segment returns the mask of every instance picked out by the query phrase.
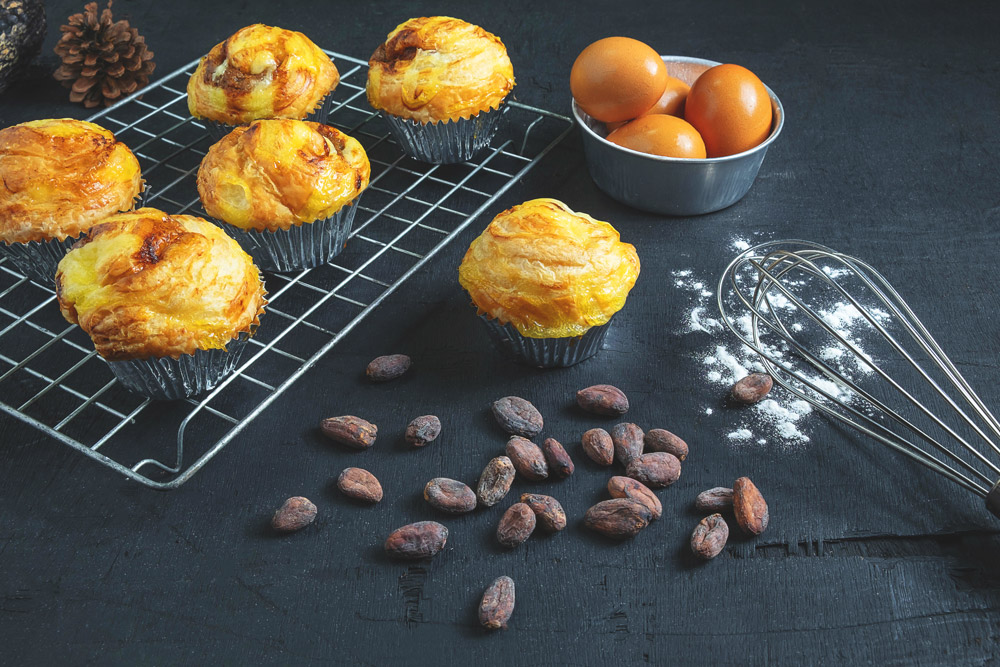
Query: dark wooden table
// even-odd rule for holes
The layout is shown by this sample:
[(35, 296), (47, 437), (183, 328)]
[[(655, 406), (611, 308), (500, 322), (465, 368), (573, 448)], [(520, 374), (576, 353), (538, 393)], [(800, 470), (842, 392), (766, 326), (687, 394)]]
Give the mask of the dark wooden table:
[[(449, 10), (502, 36), (512, 56), (520, 101), (568, 114), (568, 70), (578, 51), (597, 38), (619, 33), (643, 40), (661, 52), (740, 63), (757, 73), (782, 99), (788, 118), (749, 195), (731, 208), (704, 217), (669, 219), (632, 210), (602, 195), (588, 177), (577, 132), (315, 367), (190, 482), (169, 494), (141, 488), (11, 418), (0, 418), (0, 635), (10, 664), (502, 663), (515, 664), (983, 664), (1000, 654), (999, 525), (975, 497), (813, 413), (800, 424), (811, 442), (796, 448), (734, 446), (728, 435), (746, 416), (724, 405), (719, 387), (708, 381), (700, 356), (710, 344), (737, 345), (729, 334), (684, 333), (692, 295), (674, 287), (672, 271), (686, 268), (714, 282), (733, 255), (732, 240), (811, 239), (870, 260), (898, 286), (989, 406), (997, 406), (997, 277), (1000, 70), (995, 60), (1000, 11), (995, 3), (843, 2), (826, 8), (788, 1), (757, 5), (725, 0), (711, 3), (497, 3)], [(457, 283), (456, 268), (468, 244), (496, 211), (539, 195), (554, 197), (615, 225), (642, 257), (642, 274), (601, 355), (572, 369), (541, 371), (510, 364), (493, 352)], [(490, 401), (510, 393), (531, 398), (546, 416), (546, 432), (567, 444), (578, 468), (566, 481), (515, 486), (556, 495), (571, 516), (568, 530), (506, 552), (492, 538), (502, 507), (442, 520), (419, 496), (427, 479), (446, 475), (471, 482), (505, 441), (487, 413)], [(692, 450), (680, 481), (660, 493), (665, 516), (634, 539), (620, 544), (597, 539), (580, 526), (585, 508), (603, 496), (607, 473), (582, 457), (578, 435), (601, 422), (574, 409), (574, 390), (598, 382), (616, 383), (633, 399), (628, 418), (645, 427), (666, 427), (687, 438)], [(241, 26), (256, 21), (302, 30), (324, 47), (365, 58), (390, 29), (407, 17), (441, 9), (424, 2), (240, 3), (223, 8), (181, 0), (170, 3), (118, 2), (114, 7), (147, 37), (162, 76), (186, 63)], [(699, 566), (686, 553), (688, 536), (699, 517), (689, 507), (699, 490), (753, 477), (771, 503), (772, 525), (759, 539), (734, 538), (722, 556)], [(50, 2), (46, 48), (31, 76), (0, 98), (2, 125), (43, 117), (88, 117), (50, 77), (57, 27), (78, 3)], [(433, 561), (401, 565), (382, 556), (381, 541), (399, 524), (439, 518), (452, 529), (447, 549)], [(354, 453), (325, 442), (315, 429), (320, 417), (357, 413), (379, 424), (380, 440), (370, 451)], [(484, 586), (502, 573), (517, 581), (518, 605), (507, 632), (482, 632), (474, 613)], [(307, 495), (320, 506), (317, 523), (299, 534), (278, 538), (267, 528), (271, 511), (290, 495)], [(343, 500), (332, 481), (348, 465), (366, 467), (382, 480), (387, 499), (370, 509)], [(414, 358), (412, 373), (395, 383), (373, 386), (361, 377), (368, 359), (401, 351)], [(399, 435), (411, 417), (437, 413), (445, 425), (441, 440), (417, 452), (402, 446)]]

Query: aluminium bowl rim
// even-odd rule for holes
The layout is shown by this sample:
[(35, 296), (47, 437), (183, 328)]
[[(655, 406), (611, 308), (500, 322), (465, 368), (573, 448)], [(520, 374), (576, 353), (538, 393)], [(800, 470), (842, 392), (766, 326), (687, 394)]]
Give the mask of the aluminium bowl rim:
[[(584, 132), (588, 134), (594, 140), (605, 146), (628, 155), (636, 156), (656, 162), (683, 164), (715, 164), (747, 158), (758, 151), (766, 151), (767, 147), (779, 136), (784, 125), (785, 115), (783, 105), (778, 97), (770, 87), (762, 82), (770, 99), (778, 111), (778, 123), (772, 130), (767, 138), (756, 146), (740, 153), (712, 158), (680, 158), (655, 155), (638, 151), (624, 147), (609, 141), (601, 136), (590, 127), (584, 118), (593, 119), (580, 108), (575, 99), (571, 98), (571, 106), (574, 119)], [(709, 65), (713, 67), (724, 63), (707, 59), (687, 56), (663, 55), (659, 55), (665, 62), (699, 64)]]

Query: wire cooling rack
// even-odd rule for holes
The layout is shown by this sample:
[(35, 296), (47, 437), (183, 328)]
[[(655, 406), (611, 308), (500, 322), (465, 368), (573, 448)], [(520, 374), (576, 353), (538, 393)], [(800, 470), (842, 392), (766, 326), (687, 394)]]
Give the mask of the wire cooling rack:
[[(328, 123), (358, 139), (365, 147), (373, 169), (370, 184), (361, 198), (353, 230), (345, 250), (328, 265), (298, 272), (265, 275), (269, 305), (240, 367), (211, 393), (185, 401), (157, 402), (132, 394), (118, 384), (84, 332), (61, 317), (52, 288), (29, 281), (4, 260), (0, 260), (0, 411), (20, 420), (138, 482), (157, 489), (175, 489), (194, 475), (386, 298), (488, 208), (572, 129), (568, 117), (512, 102), (496, 139), (473, 161), (455, 165), (429, 165), (404, 157), (377, 115), (368, 107), (365, 95), (366, 62), (328, 51), (341, 71)], [(211, 142), (203, 125), (189, 116), (185, 88), (197, 60), (89, 119), (114, 132), (139, 158), (149, 191), (146, 204), (171, 212), (205, 216), (195, 188), (197, 169)]]

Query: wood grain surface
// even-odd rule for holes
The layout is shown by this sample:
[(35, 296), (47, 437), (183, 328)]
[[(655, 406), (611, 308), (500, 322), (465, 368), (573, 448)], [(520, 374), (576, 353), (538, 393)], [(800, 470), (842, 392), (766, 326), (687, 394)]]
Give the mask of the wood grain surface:
[[(429, 2), (329, 3), (158, 3), (121, 1), (113, 7), (145, 35), (163, 75), (188, 62), (240, 27), (256, 21), (302, 30), (322, 46), (364, 58), (396, 23), (424, 13), (454, 13), (501, 36), (512, 53), (520, 101), (568, 114), (568, 70), (578, 51), (597, 38), (619, 33), (644, 40), (661, 52), (740, 63), (757, 73), (782, 99), (788, 119), (748, 196), (731, 208), (703, 217), (669, 219), (632, 210), (604, 196), (589, 178), (577, 132), (306, 375), (190, 482), (169, 494), (142, 489), (11, 418), (0, 417), (0, 662), (12, 664), (695, 664), (990, 664), (1000, 653), (999, 523), (972, 495), (813, 413), (800, 424), (811, 440), (802, 447), (735, 447), (727, 436), (744, 418), (706, 378), (700, 355), (711, 344), (737, 346), (728, 334), (684, 333), (692, 296), (673, 285), (671, 271), (688, 268), (713, 283), (733, 256), (732, 240), (811, 239), (871, 261), (896, 285), (989, 406), (998, 405), (997, 278), (1000, 72), (995, 61), (1000, 5), (847, 1), (825, 6), (794, 2), (560, 3), (521, 2), (439, 6)], [(469, 243), (502, 208), (538, 196), (554, 197), (613, 225), (638, 249), (643, 272), (600, 355), (573, 368), (543, 371), (511, 364), (496, 354), (457, 283), (457, 266)], [(597, 383), (614, 383), (630, 396), (629, 422), (673, 430), (691, 445), (679, 482), (659, 492), (664, 517), (623, 544), (603, 540), (581, 528), (585, 509), (606, 495), (608, 472), (582, 455), (580, 434), (616, 421), (585, 414), (575, 406), (575, 390)], [(426, 481), (443, 475), (474, 484), (481, 469), (506, 443), (489, 412), (490, 402), (507, 394), (530, 398), (546, 417), (544, 434), (565, 444), (577, 473), (563, 481), (516, 482), (511, 495), (493, 508), (459, 516), (438, 515), (420, 496)], [(702, 565), (687, 553), (688, 537), (701, 517), (690, 507), (697, 493), (746, 474), (768, 499), (772, 523), (758, 539), (733, 536), (722, 556)], [(89, 116), (49, 77), (58, 25), (83, 3), (48, 2), (49, 30), (44, 52), (29, 78), (0, 97), (2, 126), (38, 117)], [(567, 530), (506, 551), (493, 537), (499, 516), (525, 490), (556, 496), (570, 517)], [(402, 564), (385, 558), (381, 543), (393, 528), (418, 520), (439, 520), (451, 530), (446, 549), (432, 561)], [(517, 582), (517, 604), (507, 630), (489, 634), (477, 625), (477, 608), (485, 587), (502, 574)], [(363, 452), (326, 441), (316, 429), (320, 418), (355, 413), (379, 425), (378, 441)], [(276, 536), (268, 526), (272, 511), (293, 495), (307, 496), (320, 507), (317, 522), (295, 535)], [(357, 505), (336, 491), (336, 476), (348, 465), (370, 469), (382, 483), (386, 499), (374, 506)], [(414, 366), (399, 380), (373, 385), (363, 374), (372, 357), (408, 353)], [(416, 451), (402, 440), (409, 420), (435, 413), (443, 423), (441, 438)]]

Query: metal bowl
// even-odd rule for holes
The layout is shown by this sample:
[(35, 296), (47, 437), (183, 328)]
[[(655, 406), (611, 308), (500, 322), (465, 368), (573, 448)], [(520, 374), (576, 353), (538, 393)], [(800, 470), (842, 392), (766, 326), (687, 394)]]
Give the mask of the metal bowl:
[[(590, 118), (573, 100), (572, 107), (574, 118), (581, 128), (587, 164), (591, 175), (598, 187), (611, 197), (630, 206), (655, 213), (677, 216), (699, 215), (717, 211), (733, 204), (742, 198), (752, 185), (769, 146), (779, 135), (784, 123), (783, 107), (777, 96), (765, 85), (771, 101), (773, 116), (771, 133), (761, 144), (745, 152), (717, 158), (701, 159), (685, 159), (650, 155), (619, 146), (606, 140), (607, 131), (603, 122)], [(661, 56), (666, 65), (668, 73), (690, 85), (706, 70), (721, 63), (709, 60), (677, 56)]]

